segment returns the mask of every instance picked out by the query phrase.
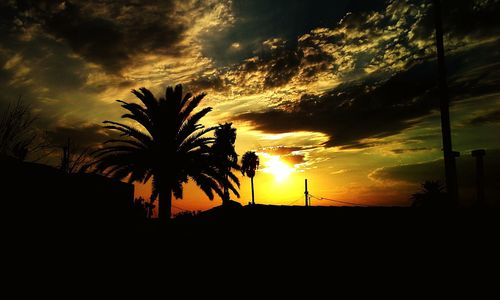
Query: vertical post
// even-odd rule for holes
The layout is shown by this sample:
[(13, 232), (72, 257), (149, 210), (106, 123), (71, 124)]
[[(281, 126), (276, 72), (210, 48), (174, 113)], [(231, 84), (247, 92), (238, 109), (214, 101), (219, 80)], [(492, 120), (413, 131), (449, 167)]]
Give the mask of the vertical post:
[(251, 180), (251, 184), (252, 200), (252, 205), (255, 205), (254, 196), (254, 185), (253, 178), (254, 178), (252, 175)]
[(472, 151), (472, 156), (476, 158), (476, 183), (477, 201), (477, 205), (480, 206), (484, 206), (485, 204), (484, 182), (484, 163), (483, 158), (485, 154), (485, 150), (481, 149), (477, 150)]
[(309, 206), (308, 199), (308, 182), (306, 178), (305, 180), (305, 193), (304, 191), (305, 197), (305, 205), (306, 207)]
[(449, 102), (447, 90), (445, 55), (443, 36), (442, 17), (441, 0), (433, 0), (434, 8), (436, 44), (438, 64), (438, 78), (440, 102), (441, 126), (445, 169), (446, 185), (447, 191), (452, 200), (456, 204), (458, 204), (458, 188), (455, 157), (452, 149), (451, 128), (450, 124), (449, 107)]

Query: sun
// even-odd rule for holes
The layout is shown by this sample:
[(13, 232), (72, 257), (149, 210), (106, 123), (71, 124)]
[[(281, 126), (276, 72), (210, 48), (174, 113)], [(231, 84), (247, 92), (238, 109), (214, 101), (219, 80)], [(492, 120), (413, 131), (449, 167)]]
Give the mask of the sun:
[(263, 170), (264, 172), (272, 174), (277, 182), (282, 182), (287, 179), (294, 170), (294, 169), (285, 163), (286, 162), (281, 161), (279, 156), (277, 156), (271, 155), (265, 164), (266, 167)]

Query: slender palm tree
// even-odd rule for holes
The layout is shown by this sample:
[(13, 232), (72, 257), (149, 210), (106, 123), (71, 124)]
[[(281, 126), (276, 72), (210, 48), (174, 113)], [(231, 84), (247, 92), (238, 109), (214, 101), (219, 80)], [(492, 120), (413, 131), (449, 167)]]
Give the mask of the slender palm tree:
[[(232, 169), (239, 170), (238, 160), (238, 156), (235, 150), (236, 132), (236, 128), (232, 127), (232, 123), (226, 123), (224, 124), (220, 124), (215, 130), (215, 141), (212, 146), (212, 150), (214, 161), (214, 163), (218, 168), (220, 175), (227, 179), (223, 182), (228, 183), (231, 179), (239, 188), (239, 179), (232, 173)], [(222, 186), (224, 196), (222, 197), (223, 205), (229, 203), (230, 197), (229, 191), (231, 186), (224, 184)], [(239, 197), (239, 193), (233, 189), (231, 189), (236, 196)]]
[(254, 183), (253, 179), (257, 170), (259, 166), (259, 158), (255, 152), (251, 151), (247, 151), (243, 156), (241, 162), (241, 170), (242, 174), (247, 176), (250, 177), (251, 181), (252, 199), (252, 204), (255, 204), (254, 195)]
[(190, 177), (212, 201), (215, 192), (222, 197), (223, 191), (218, 187), (222, 184), (234, 189), (231, 183), (217, 172), (217, 168), (213, 164), (210, 151), (210, 147), (216, 139), (212, 137), (205, 137), (206, 134), (216, 129), (216, 127), (206, 128), (198, 122), (213, 109), (209, 107), (194, 112), (206, 94), (202, 93), (194, 97), (189, 93), (183, 96), (182, 86), (178, 85), (174, 88), (168, 87), (164, 98), (157, 99), (147, 88), (131, 91), (143, 104), (129, 103), (118, 100), (122, 107), (129, 111), (121, 117), (143, 127), (138, 129), (129, 125), (111, 121), (105, 121), (105, 128), (120, 132), (122, 138), (108, 140), (103, 148), (96, 151), (96, 170), (114, 178), (123, 179), (127, 177), (129, 182), (148, 182), (152, 177), (152, 192), (150, 201), (154, 202), (159, 197), (159, 218), (166, 220), (170, 218), (172, 195), (179, 199), (183, 196), (183, 185)]

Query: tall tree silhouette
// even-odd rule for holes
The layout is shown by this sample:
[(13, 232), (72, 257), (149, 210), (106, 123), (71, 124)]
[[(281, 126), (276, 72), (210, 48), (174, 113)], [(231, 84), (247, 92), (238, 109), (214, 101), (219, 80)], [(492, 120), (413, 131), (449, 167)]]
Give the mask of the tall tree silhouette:
[(108, 140), (105, 147), (96, 151), (96, 170), (114, 178), (123, 179), (127, 177), (129, 182), (146, 182), (152, 177), (152, 189), (151, 202), (159, 198), (158, 215), (160, 219), (170, 219), (172, 195), (181, 199), (183, 195), (183, 185), (190, 177), (212, 201), (214, 195), (214, 191), (222, 197), (223, 193), (219, 186), (226, 185), (234, 189), (228, 180), (219, 174), (216, 166), (214, 166), (210, 151), (210, 147), (216, 139), (212, 137), (205, 137), (206, 134), (216, 129), (216, 127), (206, 128), (198, 122), (211, 111), (211, 106), (194, 112), (206, 94), (202, 93), (194, 97), (189, 93), (183, 96), (182, 86), (178, 85), (174, 88), (168, 87), (164, 98), (157, 99), (146, 87), (131, 92), (140, 99), (143, 105), (117, 100), (128, 112), (121, 117), (132, 121), (143, 128), (138, 129), (129, 125), (111, 121), (105, 121), (105, 128), (120, 132), (123, 138)]
[(254, 183), (253, 179), (257, 170), (259, 166), (259, 158), (254, 151), (247, 151), (243, 156), (241, 162), (241, 170), (242, 174), (247, 176), (250, 177), (251, 181), (252, 200), (252, 204), (255, 204), (254, 193)]
[(232, 173), (232, 169), (239, 170), (238, 160), (238, 156), (235, 150), (236, 133), (236, 129), (232, 127), (232, 123), (226, 123), (224, 124), (220, 124), (215, 130), (215, 141), (212, 147), (212, 150), (214, 159), (214, 163), (217, 167), (220, 175), (227, 179), (222, 183), (222, 188), (224, 192), (224, 196), (222, 197), (223, 205), (228, 203), (230, 199), (229, 189), (239, 198), (239, 194), (237, 190), (231, 188), (229, 179), (239, 187), (239, 179)]

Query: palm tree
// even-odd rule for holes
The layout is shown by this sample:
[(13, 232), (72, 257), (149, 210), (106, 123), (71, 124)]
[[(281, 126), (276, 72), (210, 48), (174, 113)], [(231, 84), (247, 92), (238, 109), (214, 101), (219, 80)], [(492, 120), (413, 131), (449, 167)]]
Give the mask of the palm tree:
[(250, 177), (251, 181), (252, 197), (252, 202), (253, 206), (255, 204), (254, 197), (254, 184), (253, 179), (257, 170), (259, 166), (259, 158), (254, 151), (248, 151), (243, 155), (241, 163), (241, 170), (242, 174), (247, 176)]
[[(232, 123), (226, 123), (224, 124), (220, 124), (215, 130), (215, 141), (212, 146), (212, 150), (214, 161), (214, 163), (218, 168), (220, 175), (227, 179), (223, 182), (228, 183), (230, 178), (239, 188), (239, 179), (230, 171), (233, 169), (239, 170), (238, 160), (238, 156), (235, 150), (236, 132), (236, 128), (232, 128)], [(222, 198), (223, 205), (228, 204), (230, 199), (230, 195), (229, 193), (230, 185), (224, 184), (221, 186), (225, 195)], [(233, 193), (239, 198), (239, 194), (236, 190), (232, 189)]]
[(413, 207), (436, 208), (449, 207), (450, 203), (448, 195), (445, 191), (444, 185), (439, 181), (435, 181), (427, 180), (421, 184), (421, 190), (411, 196), (412, 204)]
[(130, 120), (144, 128), (139, 129), (117, 122), (105, 121), (105, 128), (119, 132), (123, 138), (107, 140), (105, 147), (96, 151), (96, 171), (117, 179), (123, 179), (127, 177), (129, 182), (147, 182), (152, 177), (152, 193), (150, 201), (154, 202), (159, 197), (159, 219), (170, 219), (172, 195), (178, 199), (183, 197), (183, 185), (190, 177), (212, 201), (215, 192), (220, 195), (224, 195), (218, 185), (223, 184), (235, 189), (226, 178), (220, 176), (212, 162), (210, 148), (215, 139), (204, 135), (216, 129), (215, 127), (207, 128), (198, 123), (213, 108), (207, 107), (194, 112), (206, 94), (202, 93), (194, 97), (189, 93), (183, 96), (182, 86), (178, 85), (174, 88), (168, 87), (164, 98), (157, 99), (147, 88), (131, 91), (144, 104), (129, 103), (118, 100), (122, 107), (129, 111), (121, 117)]

